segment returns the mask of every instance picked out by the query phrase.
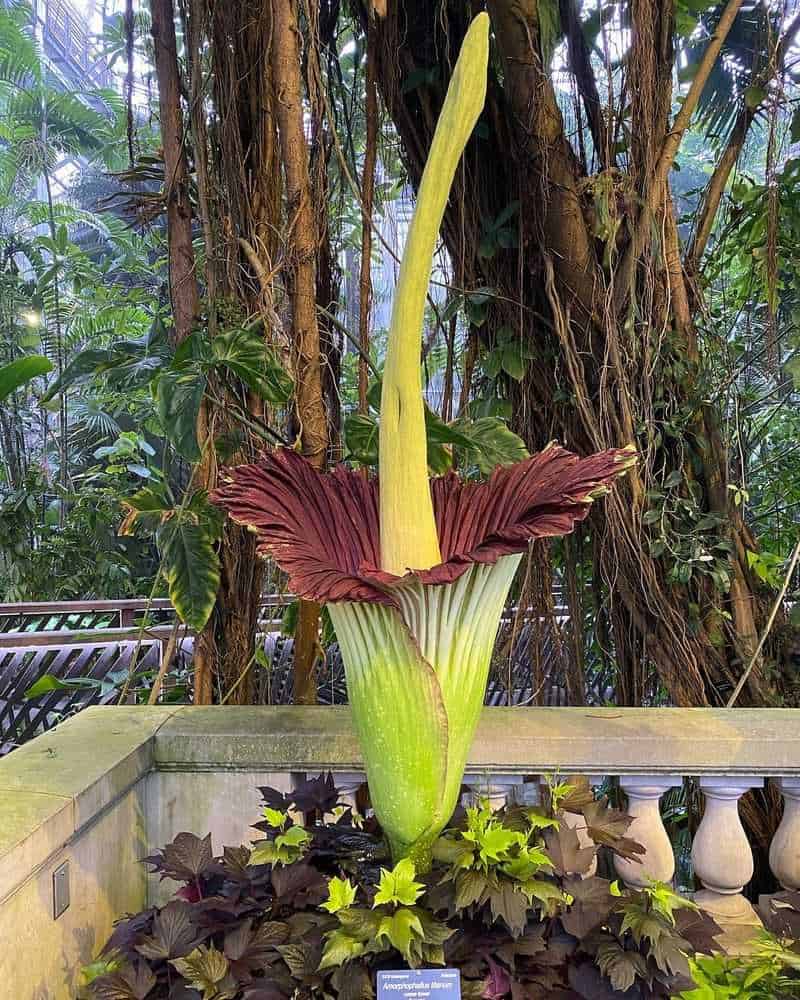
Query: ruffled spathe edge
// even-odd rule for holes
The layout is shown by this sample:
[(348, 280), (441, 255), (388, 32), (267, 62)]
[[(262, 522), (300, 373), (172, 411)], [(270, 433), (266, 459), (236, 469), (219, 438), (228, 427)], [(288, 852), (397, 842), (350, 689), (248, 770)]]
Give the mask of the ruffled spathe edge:
[(581, 458), (553, 443), (543, 451), (514, 465), (497, 468), (486, 482), (464, 482), (454, 472), (431, 480), (433, 504), (442, 557), (441, 564), (400, 577), (381, 570), (377, 479), (340, 466), (329, 473), (319, 473), (301, 455), (287, 448), (265, 453), (258, 462), (226, 470), (210, 499), (227, 511), (232, 520), (257, 533), (259, 553), (272, 556), (288, 576), (289, 588), (300, 597), (324, 603), (341, 601), (374, 602), (397, 606), (392, 590), (414, 578), (424, 584), (445, 584), (456, 580), (473, 563), (495, 563), (501, 556), (524, 551), (532, 539), (565, 535), (586, 517), (594, 500), (608, 491), (608, 484), (636, 461), (634, 448), (614, 449)]

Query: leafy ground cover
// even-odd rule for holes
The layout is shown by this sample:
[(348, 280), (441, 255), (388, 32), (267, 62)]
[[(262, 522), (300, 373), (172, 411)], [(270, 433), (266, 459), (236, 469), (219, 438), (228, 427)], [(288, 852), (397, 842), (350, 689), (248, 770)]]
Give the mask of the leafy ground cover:
[[(83, 969), (82, 996), (92, 1000), (279, 1000), (310, 998), (370, 1000), (378, 970), (443, 965), (461, 970), (463, 997), (490, 1000), (606, 1000), (677, 996), (692, 1000), (800, 997), (800, 893), (783, 892), (764, 901), (761, 909), (766, 928), (746, 960), (722, 955), (716, 942), (721, 928), (689, 900), (659, 882), (637, 892), (592, 872), (598, 859), (602, 871), (609, 851), (636, 858), (643, 848), (625, 835), (631, 819), (579, 782), (551, 784), (543, 807), (512, 806), (494, 813), (484, 801), (458, 811), (435, 847), (433, 869), (421, 876), (407, 857), (393, 867), (379, 828), (341, 802), (331, 775), (306, 781), (289, 794), (263, 787), (263, 817), (257, 825), (259, 838), (250, 846), (225, 847), (221, 856), (214, 855), (211, 839), (185, 832), (145, 861), (152, 871), (179, 884), (170, 902), (121, 919), (97, 960)], [(590, 839), (582, 843), (565, 814), (580, 816)]]

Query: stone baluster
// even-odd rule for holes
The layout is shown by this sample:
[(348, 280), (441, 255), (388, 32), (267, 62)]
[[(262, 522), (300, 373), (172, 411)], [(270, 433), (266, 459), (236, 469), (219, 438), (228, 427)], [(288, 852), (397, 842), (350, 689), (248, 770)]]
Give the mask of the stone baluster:
[(782, 820), (773, 838), (769, 854), (770, 867), (777, 880), (784, 889), (800, 890), (800, 777), (785, 777), (776, 780), (785, 801)]
[(466, 807), (474, 805), (481, 799), (486, 799), (494, 812), (513, 800), (515, 788), (523, 784), (524, 776), (517, 774), (493, 774), (467, 774), (464, 778), (464, 783), (470, 790), (462, 796), (462, 805)]
[(692, 860), (695, 874), (704, 888), (694, 894), (695, 902), (709, 912), (725, 931), (719, 942), (726, 951), (740, 951), (753, 936), (753, 927), (760, 927), (760, 921), (752, 906), (742, 895), (742, 889), (751, 880), (754, 870), (752, 852), (739, 816), (738, 807), (739, 799), (748, 789), (763, 786), (763, 780), (758, 778), (724, 777), (702, 777), (699, 783), (705, 799), (705, 811), (694, 838), (692, 849)]
[(334, 773), (334, 781), (339, 794), (339, 803), (345, 806), (350, 806), (354, 814), (358, 813), (358, 809), (356, 801), (356, 797), (358, 789), (366, 780), (366, 775), (362, 772), (342, 772), (338, 773)]
[(523, 782), (513, 786), (510, 793), (510, 802), (521, 807), (539, 807), (542, 803), (542, 797), (539, 777), (534, 777), (523, 780)]
[(625, 836), (641, 844), (647, 852), (638, 860), (627, 860), (615, 854), (614, 859), (615, 870), (627, 886), (636, 889), (644, 887), (652, 880), (670, 883), (674, 877), (675, 863), (673, 849), (660, 815), (660, 798), (669, 788), (682, 786), (682, 777), (678, 775), (628, 775), (620, 778), (620, 786), (628, 796), (627, 812), (634, 818)]

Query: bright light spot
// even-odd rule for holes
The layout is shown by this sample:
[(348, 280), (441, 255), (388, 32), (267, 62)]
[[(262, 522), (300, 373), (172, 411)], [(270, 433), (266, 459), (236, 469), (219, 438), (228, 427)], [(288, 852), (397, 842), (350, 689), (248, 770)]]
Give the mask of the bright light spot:
[(41, 314), (37, 311), (32, 309), (24, 311), (21, 315), (21, 317), (28, 326), (33, 327), (38, 327), (41, 323)]

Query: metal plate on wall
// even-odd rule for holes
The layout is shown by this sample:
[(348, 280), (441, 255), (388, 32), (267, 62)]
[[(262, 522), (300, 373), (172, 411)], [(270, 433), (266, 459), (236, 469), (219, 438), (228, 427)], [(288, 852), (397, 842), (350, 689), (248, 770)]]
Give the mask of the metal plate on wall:
[(70, 882), (69, 877), (70, 873), (69, 862), (65, 861), (54, 871), (52, 876), (53, 888), (53, 915), (55, 920), (62, 915), (68, 908), (70, 904)]

